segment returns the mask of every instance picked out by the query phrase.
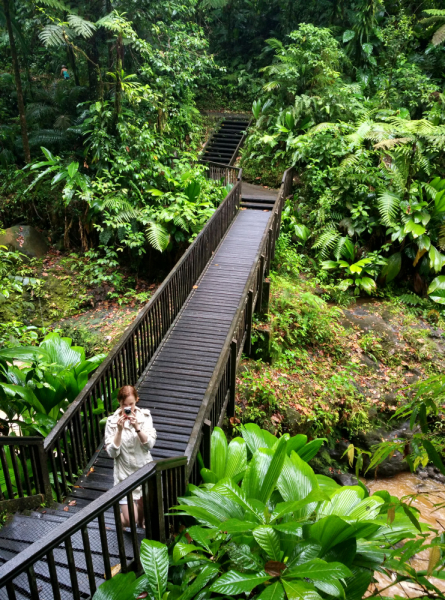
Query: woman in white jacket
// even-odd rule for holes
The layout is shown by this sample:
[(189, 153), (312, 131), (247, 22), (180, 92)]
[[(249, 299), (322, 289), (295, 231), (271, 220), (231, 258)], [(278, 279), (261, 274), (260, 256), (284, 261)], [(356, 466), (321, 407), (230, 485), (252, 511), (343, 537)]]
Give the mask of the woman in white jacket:
[[(154, 446), (156, 438), (156, 431), (153, 426), (152, 418), (149, 409), (140, 409), (136, 406), (139, 399), (136, 389), (128, 385), (121, 388), (118, 393), (119, 409), (107, 419), (105, 434), (105, 447), (107, 452), (114, 460), (114, 486), (122, 481), (152, 460), (150, 449)], [(133, 496), (135, 507), (135, 518), (140, 527), (143, 523), (142, 486), (133, 490)], [(129, 515), (126, 497), (120, 501), (122, 525), (127, 528), (130, 524)]]

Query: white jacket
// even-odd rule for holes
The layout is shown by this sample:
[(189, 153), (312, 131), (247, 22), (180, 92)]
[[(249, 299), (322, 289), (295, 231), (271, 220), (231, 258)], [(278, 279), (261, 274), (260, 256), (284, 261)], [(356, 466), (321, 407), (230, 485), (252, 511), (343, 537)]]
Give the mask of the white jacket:
[[(121, 415), (121, 407), (112, 415), (108, 417), (105, 430), (105, 447), (107, 452), (114, 460), (114, 485), (118, 484), (139, 469), (152, 460), (152, 458), (149, 450), (154, 446), (157, 435), (153, 425), (152, 418), (149, 409), (140, 409), (136, 407), (135, 414), (138, 424), (138, 428), (146, 434), (147, 438), (147, 442), (142, 444), (134, 427), (131, 426), (129, 422), (125, 422), (122, 432), (121, 443), (119, 447), (115, 446), (114, 440), (117, 430), (117, 423)], [(134, 491), (133, 496), (136, 501), (140, 495), (140, 490)]]

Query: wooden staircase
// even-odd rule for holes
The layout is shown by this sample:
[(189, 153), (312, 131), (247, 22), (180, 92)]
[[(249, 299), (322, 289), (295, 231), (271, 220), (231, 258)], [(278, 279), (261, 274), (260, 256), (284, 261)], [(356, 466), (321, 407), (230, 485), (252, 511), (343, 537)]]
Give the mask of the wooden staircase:
[(249, 119), (241, 116), (231, 116), (223, 119), (219, 127), (210, 138), (204, 148), (201, 160), (214, 162), (228, 165), (232, 165), (236, 160), (239, 149), (243, 141), (244, 135), (249, 123)]

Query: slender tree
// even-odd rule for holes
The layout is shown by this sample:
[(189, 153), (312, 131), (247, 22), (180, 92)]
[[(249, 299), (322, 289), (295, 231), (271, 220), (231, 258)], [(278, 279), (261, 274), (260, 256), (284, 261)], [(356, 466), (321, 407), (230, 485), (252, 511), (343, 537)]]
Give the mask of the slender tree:
[(10, 43), (12, 61), (16, 86), (19, 113), (23, 145), (25, 160), (27, 163), (31, 163), (30, 151), (27, 128), (25, 113), (25, 108), (18, 59), (13, 32), (11, 17), (9, 0), (3, 0), (3, 5), (5, 17)]

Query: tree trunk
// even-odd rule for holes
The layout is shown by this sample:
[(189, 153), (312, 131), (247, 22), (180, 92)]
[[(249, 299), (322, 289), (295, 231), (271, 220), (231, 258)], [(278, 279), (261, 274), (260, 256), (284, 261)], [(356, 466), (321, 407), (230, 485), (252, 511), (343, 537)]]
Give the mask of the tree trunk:
[(80, 86), (80, 83), (78, 75), (76, 62), (73, 48), (69, 45), (67, 49), (69, 62), (72, 70), (76, 86)]
[(11, 50), (12, 63), (13, 67), (16, 86), (19, 114), (25, 160), (26, 164), (31, 162), (30, 151), (26, 121), (24, 101), (20, 75), (20, 71), (15, 43), (12, 26), (10, 12), (9, 0), (3, 0), (4, 11), (5, 15)]

